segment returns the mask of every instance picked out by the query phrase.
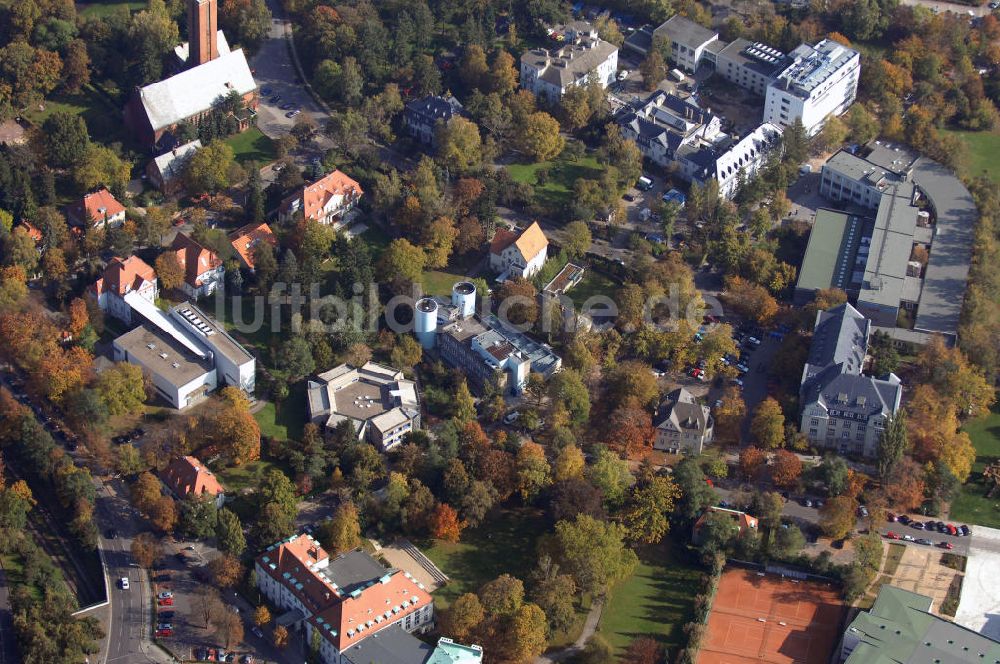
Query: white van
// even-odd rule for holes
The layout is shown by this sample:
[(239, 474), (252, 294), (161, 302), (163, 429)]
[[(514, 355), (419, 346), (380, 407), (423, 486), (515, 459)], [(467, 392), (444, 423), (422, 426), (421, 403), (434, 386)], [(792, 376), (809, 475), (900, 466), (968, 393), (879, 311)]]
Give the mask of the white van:
[(653, 181), (649, 178), (645, 176), (641, 176), (638, 181), (635, 187), (641, 191), (649, 191), (653, 186)]

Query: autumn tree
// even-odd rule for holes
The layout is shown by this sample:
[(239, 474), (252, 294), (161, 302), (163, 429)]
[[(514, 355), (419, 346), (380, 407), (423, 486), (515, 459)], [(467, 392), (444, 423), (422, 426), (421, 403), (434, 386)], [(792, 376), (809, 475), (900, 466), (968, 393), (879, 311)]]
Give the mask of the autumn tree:
[(334, 553), (340, 554), (358, 547), (361, 543), (361, 531), (358, 510), (352, 501), (346, 501), (341, 503), (331, 519), (320, 526), (320, 540), (325, 548)]
[(426, 264), (426, 257), (424, 251), (419, 247), (415, 246), (405, 239), (394, 239), (382, 255), (381, 266), (387, 279), (402, 284), (419, 282)]
[(723, 298), (727, 304), (740, 314), (762, 325), (769, 323), (778, 310), (777, 302), (767, 289), (762, 286), (753, 284), (739, 276), (728, 276), (725, 281), (726, 290), (723, 294)]
[(130, 549), (132, 555), (138, 565), (146, 569), (151, 569), (155, 563), (162, 555), (162, 549), (159, 542), (151, 533), (144, 532), (137, 535), (133, 540)]
[(562, 521), (556, 524), (554, 541), (556, 557), (560, 564), (574, 579), (580, 593), (602, 593), (613, 583), (631, 574), (638, 562), (636, 554), (624, 544), (627, 532), (624, 526), (616, 523), (597, 520), (588, 515), (581, 514), (573, 521)]
[(547, 630), (544, 612), (536, 605), (529, 602), (520, 607), (510, 620), (503, 639), (505, 656), (513, 662), (532, 662), (545, 650), (547, 644), (546, 637)]
[(888, 479), (896, 465), (902, 458), (908, 447), (907, 430), (905, 415), (905, 411), (901, 411), (896, 415), (891, 417), (886, 424), (880, 437), (878, 448), (877, 468), (880, 479), (884, 482)]
[(473, 593), (465, 593), (452, 602), (447, 609), (442, 612), (441, 619), (441, 632), (456, 641), (464, 641), (469, 636), (473, 629), (483, 621), (486, 615), (484, 608), (478, 596)]
[(164, 533), (172, 533), (176, 524), (178, 519), (176, 503), (173, 499), (168, 496), (161, 496), (151, 507), (148, 514), (151, 524), (158, 530)]
[(168, 250), (158, 256), (154, 262), (156, 273), (162, 287), (169, 290), (179, 288), (183, 285), (185, 278), (185, 274), (179, 263), (176, 252)]
[(433, 536), (444, 541), (454, 543), (459, 541), (461, 533), (465, 526), (464, 522), (460, 520), (456, 511), (446, 503), (440, 503), (435, 510), (431, 517), (430, 529)]
[(648, 482), (634, 487), (630, 501), (624, 515), (624, 523), (631, 541), (646, 544), (658, 544), (669, 530), (668, 515), (673, 512), (675, 503), (680, 497), (680, 488), (668, 477), (654, 477)]
[(741, 391), (734, 386), (725, 388), (721, 399), (722, 403), (712, 411), (715, 420), (714, 435), (716, 440), (722, 443), (734, 444), (739, 442), (741, 425), (746, 413), (746, 405), (743, 399)]
[(528, 155), (536, 162), (542, 162), (553, 158), (562, 151), (565, 141), (561, 135), (558, 122), (550, 114), (538, 110), (527, 117), (518, 137), (518, 145), (520, 150)]
[(642, 409), (632, 406), (622, 406), (613, 411), (607, 423), (608, 435), (606, 442), (609, 448), (616, 450), (629, 458), (633, 458), (646, 454), (652, 449), (655, 433), (649, 413)]
[(782, 447), (784, 443), (784, 417), (779, 403), (773, 397), (767, 397), (763, 402), (759, 404), (751, 422), (750, 431), (756, 442), (765, 449), (776, 449)]
[(253, 616), (254, 624), (259, 627), (263, 627), (272, 621), (272, 617), (268, 608), (266, 605), (260, 605), (255, 610)]
[(766, 464), (767, 458), (767, 453), (763, 450), (754, 446), (749, 446), (742, 449), (739, 455), (739, 464), (740, 472), (747, 481), (751, 481), (756, 475), (759, 469)]
[(778, 450), (774, 457), (771, 473), (772, 479), (776, 486), (787, 488), (791, 488), (797, 485), (800, 476), (802, 471), (802, 463), (799, 457), (794, 453), (787, 450)]
[(631, 641), (626, 650), (625, 660), (632, 664), (661, 664), (664, 660), (665, 655), (663, 646), (659, 642), (652, 638), (648, 637), (640, 637)]
[(223, 141), (216, 140), (197, 151), (186, 161), (183, 174), (185, 185), (190, 193), (196, 194), (206, 192), (214, 193), (227, 188), (235, 179), (239, 168), (236, 164), (233, 148)]
[(96, 388), (110, 415), (114, 416), (129, 415), (141, 413), (146, 397), (146, 382), (143, 369), (139, 366), (124, 361), (104, 370), (98, 376)]
[(478, 128), (476, 124), (460, 116), (455, 116), (445, 124), (439, 124), (435, 134), (435, 146), (438, 162), (445, 168), (452, 170), (456, 176), (464, 174), (478, 167), (482, 161), (482, 144)]
[(854, 529), (856, 522), (856, 514), (858, 507), (858, 501), (848, 496), (844, 495), (829, 499), (819, 511), (819, 525), (825, 535), (835, 540), (844, 538)]
[(516, 467), (518, 490), (524, 502), (531, 502), (546, 487), (551, 483), (551, 468), (546, 458), (544, 448), (536, 443), (527, 442), (520, 446), (516, 455)]
[(281, 625), (277, 625), (273, 631), (272, 638), (275, 647), (282, 649), (287, 646), (289, 635), (287, 630), (288, 629)]
[(575, 479), (582, 477), (585, 469), (585, 459), (583, 453), (578, 446), (571, 444), (561, 449), (558, 454), (553, 465), (553, 481), (560, 482)]
[(924, 502), (925, 490), (924, 472), (920, 465), (909, 457), (903, 457), (892, 469), (883, 486), (883, 491), (888, 502), (897, 512), (909, 512), (919, 507)]
[(640, 65), (640, 71), (646, 90), (655, 90), (661, 81), (666, 78), (667, 70), (667, 64), (662, 55), (658, 49), (650, 49), (650, 51), (645, 59)]
[(229, 588), (235, 586), (243, 576), (244, 569), (238, 558), (234, 556), (226, 554), (213, 559), (209, 564), (209, 570), (215, 583), (221, 588)]
[(424, 228), (422, 246), (425, 252), (427, 268), (441, 268), (446, 266), (453, 250), (454, 244), (459, 232), (451, 218), (442, 216), (437, 218)]

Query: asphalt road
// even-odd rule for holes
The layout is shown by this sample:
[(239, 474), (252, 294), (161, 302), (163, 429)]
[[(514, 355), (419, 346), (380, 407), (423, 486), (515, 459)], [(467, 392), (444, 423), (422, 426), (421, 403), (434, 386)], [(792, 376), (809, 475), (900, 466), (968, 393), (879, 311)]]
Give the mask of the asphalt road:
[(901, 0), (901, 4), (912, 6), (923, 6), (936, 13), (945, 12), (950, 12), (962, 15), (984, 16), (992, 12), (985, 3), (978, 6), (971, 6), (959, 3), (945, 2), (934, 0)]

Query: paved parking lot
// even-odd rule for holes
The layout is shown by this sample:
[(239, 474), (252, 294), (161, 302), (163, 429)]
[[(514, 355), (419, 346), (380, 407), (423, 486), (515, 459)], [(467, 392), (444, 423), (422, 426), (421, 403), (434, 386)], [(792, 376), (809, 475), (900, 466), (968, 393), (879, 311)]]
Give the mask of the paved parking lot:
[(932, 612), (938, 613), (956, 577), (961, 577), (962, 573), (941, 564), (943, 550), (916, 546), (906, 548), (895, 573), (892, 577), (891, 585), (916, 593), (933, 598)]

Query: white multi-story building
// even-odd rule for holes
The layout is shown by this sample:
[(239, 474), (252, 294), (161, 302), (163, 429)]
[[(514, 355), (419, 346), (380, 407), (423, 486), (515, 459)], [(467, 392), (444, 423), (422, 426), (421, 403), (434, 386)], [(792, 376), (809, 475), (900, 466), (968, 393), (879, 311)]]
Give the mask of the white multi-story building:
[(587, 22), (577, 21), (565, 27), (565, 45), (550, 51), (543, 48), (532, 49), (522, 54), (520, 68), (520, 86), (549, 103), (557, 103), (570, 87), (585, 85), (592, 80), (604, 88), (615, 80), (618, 61), (618, 47), (599, 38), (596, 29)]
[(90, 294), (96, 298), (99, 308), (104, 312), (128, 324), (132, 323), (132, 308), (125, 300), (126, 295), (134, 293), (151, 304), (159, 297), (158, 280), (155, 269), (136, 256), (131, 256), (126, 259), (115, 257), (106, 266), (103, 276), (91, 287)]
[(618, 120), (623, 136), (635, 141), (644, 156), (662, 167), (671, 169), (684, 180), (704, 185), (711, 179), (718, 180), (720, 196), (729, 198), (735, 195), (741, 172), (744, 178), (749, 178), (764, 164), (772, 149), (776, 147), (781, 134), (779, 127), (766, 123), (738, 140), (722, 131), (720, 119), (699, 106), (693, 97), (683, 98), (661, 91), (652, 93), (643, 104), (620, 115)]
[(721, 49), (716, 58), (716, 74), (764, 98), (768, 87), (778, 74), (786, 68), (789, 63), (788, 57), (776, 49), (761, 43), (738, 38)]
[[(343, 664), (352, 661), (347, 653), (361, 642), (400, 630), (408, 633), (429, 631), (433, 625), (433, 600), (423, 585), (406, 572), (386, 568), (364, 551), (354, 550), (332, 559), (316, 540), (302, 533), (268, 547), (255, 561), (258, 588), (270, 603), (282, 611), (290, 629), (303, 630), (307, 643), (312, 643), (314, 634), (318, 634), (320, 659), (325, 664)], [(418, 661), (423, 658), (418, 654), (427, 648), (421, 641), (411, 636), (412, 651)], [(395, 650), (407, 650), (396, 645)]]
[(718, 33), (702, 26), (680, 15), (675, 15), (659, 26), (653, 32), (653, 46), (660, 40), (666, 39), (670, 46), (670, 59), (679, 67), (689, 72), (694, 72), (704, 58), (713, 63), (713, 45), (718, 45)]
[(490, 267), (504, 278), (513, 277), (529, 278), (541, 269), (547, 258), (548, 241), (538, 222), (534, 222), (523, 231), (519, 232), (505, 228), (498, 228), (490, 244)]
[(803, 44), (792, 51), (788, 56), (791, 62), (767, 87), (763, 120), (784, 128), (799, 118), (810, 136), (818, 133), (829, 115), (839, 115), (846, 111), (853, 102), (856, 96), (860, 71), (860, 57), (857, 51), (832, 40), (824, 39), (814, 46)]

